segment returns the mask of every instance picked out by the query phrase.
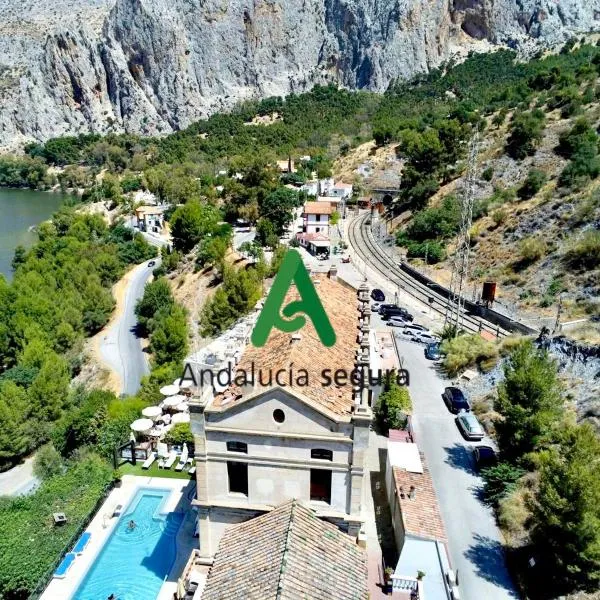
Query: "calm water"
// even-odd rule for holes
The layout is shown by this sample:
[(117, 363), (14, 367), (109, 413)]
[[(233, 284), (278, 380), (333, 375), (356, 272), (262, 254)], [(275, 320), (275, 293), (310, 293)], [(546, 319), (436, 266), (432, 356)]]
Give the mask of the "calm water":
[[(122, 516), (71, 600), (104, 600), (112, 594), (119, 600), (151, 600), (155, 599), (175, 560), (176, 554), (176, 536), (185, 514), (176, 512), (161, 514), (161, 507), (171, 491), (155, 489), (141, 489), (137, 493)], [(127, 526), (132, 519), (137, 526), (131, 531)]]
[(34, 232), (29, 231), (29, 227), (37, 225), (46, 220), (57, 210), (66, 197), (64, 194), (15, 189), (0, 188), (0, 273), (4, 274), (8, 279), (12, 279), (11, 264), (16, 246), (21, 244), (29, 248), (38, 238)]

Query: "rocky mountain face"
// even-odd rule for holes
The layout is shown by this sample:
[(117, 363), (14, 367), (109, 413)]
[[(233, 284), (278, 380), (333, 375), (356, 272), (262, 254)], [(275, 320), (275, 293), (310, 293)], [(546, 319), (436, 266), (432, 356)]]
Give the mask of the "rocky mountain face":
[(348, 87), (383, 91), (392, 80), (423, 72), (454, 55), (499, 44), (521, 47), (533, 44), (554, 45), (575, 34), (593, 31), (600, 27), (600, 0), (332, 0), (0, 0), (0, 147), (14, 147), (28, 140), (43, 140), (53, 136), (91, 131), (105, 133), (110, 131), (154, 134), (172, 131), (244, 99), (306, 91), (317, 83), (335, 82)]

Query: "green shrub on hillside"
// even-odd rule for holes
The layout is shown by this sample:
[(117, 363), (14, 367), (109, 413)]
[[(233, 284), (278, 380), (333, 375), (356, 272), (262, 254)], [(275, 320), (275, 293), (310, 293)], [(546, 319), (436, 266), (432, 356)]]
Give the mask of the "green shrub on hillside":
[(499, 352), (497, 347), (493, 342), (486, 340), (477, 334), (466, 334), (445, 340), (442, 344), (441, 349), (444, 355), (443, 366), (448, 375), (452, 378), (465, 369), (476, 366), (485, 371), (490, 370), (497, 363), (499, 356)]
[(539, 169), (532, 168), (528, 173), (527, 177), (517, 192), (520, 199), (524, 200), (529, 199), (539, 192), (545, 184), (547, 180), (547, 176), (545, 172)]
[(593, 269), (600, 265), (600, 230), (593, 229), (585, 232), (581, 238), (573, 243), (567, 252), (565, 256), (568, 265), (575, 269)]

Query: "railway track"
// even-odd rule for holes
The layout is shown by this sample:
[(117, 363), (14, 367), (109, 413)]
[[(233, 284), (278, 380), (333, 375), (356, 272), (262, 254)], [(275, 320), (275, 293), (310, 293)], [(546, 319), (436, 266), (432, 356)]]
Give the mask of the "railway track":
[[(348, 240), (353, 251), (363, 262), (375, 271), (408, 293), (428, 306), (440, 315), (445, 316), (450, 301), (430, 287), (414, 279), (401, 270), (398, 266), (374, 240), (371, 229), (367, 224), (371, 213), (366, 213), (351, 222), (348, 231)], [(501, 337), (508, 335), (503, 329), (463, 310), (462, 319), (462, 325), (465, 330), (474, 333), (484, 330), (496, 336)]]

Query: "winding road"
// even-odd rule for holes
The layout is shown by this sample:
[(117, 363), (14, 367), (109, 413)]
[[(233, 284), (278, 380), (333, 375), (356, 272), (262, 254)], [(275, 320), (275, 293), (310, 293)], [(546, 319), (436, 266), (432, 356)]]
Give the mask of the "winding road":
[[(141, 345), (141, 340), (136, 333), (137, 325), (137, 319), (135, 313), (135, 305), (138, 299), (143, 296), (144, 287), (152, 275), (153, 267), (148, 267), (148, 260), (128, 272), (124, 278), (125, 287), (122, 298), (116, 298), (120, 309), (100, 342), (100, 354), (106, 365), (118, 375), (122, 395), (134, 395), (139, 390), (141, 378), (149, 372), (149, 363)], [(160, 258), (155, 258), (155, 267), (159, 266), (161, 262)]]

